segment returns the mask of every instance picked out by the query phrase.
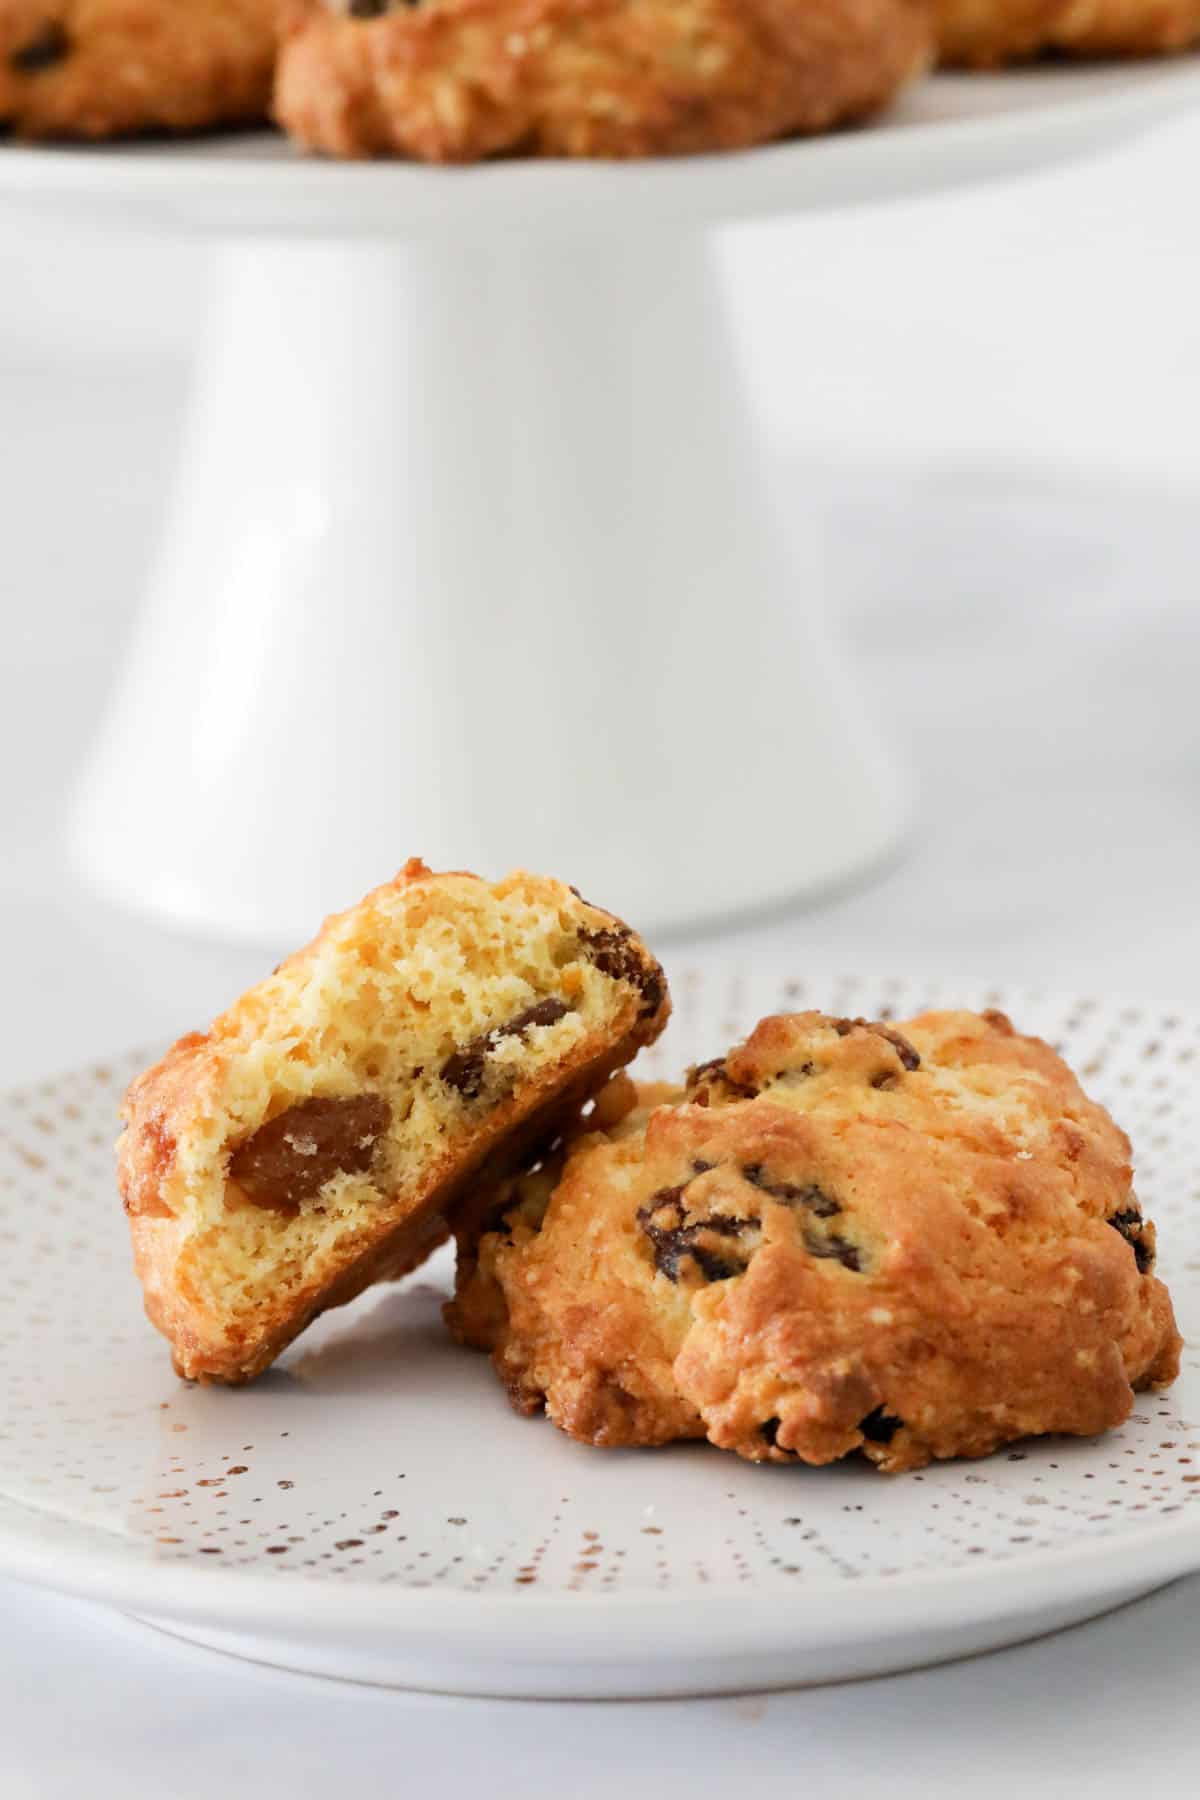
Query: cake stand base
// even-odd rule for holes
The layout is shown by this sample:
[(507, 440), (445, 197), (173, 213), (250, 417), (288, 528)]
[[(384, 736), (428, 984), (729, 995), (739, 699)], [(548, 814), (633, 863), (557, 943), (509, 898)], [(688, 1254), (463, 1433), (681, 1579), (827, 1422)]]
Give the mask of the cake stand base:
[(620, 165), (510, 160), (462, 170), (304, 158), (277, 135), (89, 149), (0, 145), (0, 204), (108, 227), (191, 232), (242, 247), (226, 250), (163, 549), (132, 653), (79, 791), (70, 832), (77, 861), (96, 883), (176, 923), (282, 944), (414, 853), (495, 873), (519, 860), (559, 872), (654, 931), (810, 893), (855, 874), (896, 844), (906, 816), (904, 781), (828, 636), (823, 610), (837, 607), (842, 572), (822, 565), (810, 497), (798, 493), (787, 539), (771, 513), (755, 426), (731, 354), (706, 233), (722, 224), (877, 201), (1038, 169), (1109, 146), (1183, 110), (1200, 96), (1200, 55), (1129, 66), (1054, 66), (918, 82), (874, 128), (748, 152)]
[(829, 584), (816, 552), (805, 567), (776, 519), (705, 236), (672, 232), (624, 257), (611, 239), (462, 246), (255, 242), (224, 250), (161, 555), (130, 655), (78, 795), (70, 831), (77, 861), (108, 891), (186, 926), (277, 943), (307, 934), (324, 911), (386, 875), (409, 854), (496, 874), (517, 863), (557, 872), (653, 931), (806, 894), (862, 869), (893, 846), (906, 818), (905, 786), (831, 640), (822, 611)]

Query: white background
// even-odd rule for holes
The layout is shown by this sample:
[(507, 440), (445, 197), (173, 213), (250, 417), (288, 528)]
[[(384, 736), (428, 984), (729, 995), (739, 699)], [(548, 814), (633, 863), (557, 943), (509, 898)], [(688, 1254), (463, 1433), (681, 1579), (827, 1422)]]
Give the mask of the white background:
[[(772, 958), (808, 972), (857, 966), (1025, 977), (1200, 1005), (1200, 734), (1197, 726), (1200, 431), (1200, 125), (1188, 122), (1089, 166), (973, 195), (729, 235), (729, 270), (748, 370), (780, 457), (781, 492), (824, 513), (837, 557), (841, 621), (896, 747), (920, 781), (920, 822), (904, 857), (874, 884), (815, 908), (747, 924), (723, 940), (732, 953)], [(74, 1604), (0, 1587), (0, 1792), (6, 1800), (284, 1796), (433, 1787), (442, 1795), (707, 1794), (1127, 1796), (1195, 1794), (1200, 1741), (1194, 1698), (1200, 1583), (1193, 1580), (1089, 1628), (951, 1669), (833, 1690), (715, 1702), (582, 1706), (463, 1702), (356, 1690), (226, 1663)], [(63, 867), (57, 837), (60, 808), (127, 629), (160, 507), (203, 290), (204, 259), (192, 250), (73, 243), (0, 217), (0, 603), (5, 649), (0, 676), (0, 927), (5, 955), (0, 1081), (21, 1082), (105, 1050), (197, 1024), (273, 958), (175, 938), (96, 902)], [(683, 965), (688, 944), (663, 944), (669, 968)]]

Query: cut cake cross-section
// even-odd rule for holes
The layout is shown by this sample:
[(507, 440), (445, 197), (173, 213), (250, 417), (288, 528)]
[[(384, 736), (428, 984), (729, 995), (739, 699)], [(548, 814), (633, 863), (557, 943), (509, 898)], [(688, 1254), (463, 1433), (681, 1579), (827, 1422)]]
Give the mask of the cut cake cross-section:
[(663, 971), (633, 931), (562, 883), (520, 872), (492, 885), (468, 873), (435, 874), (415, 859), (393, 880), (325, 924), (316, 938), (240, 999), (204, 1033), (188, 1035), (131, 1085), (125, 1100), (117, 1170), (149, 1317), (170, 1341), (178, 1374), (191, 1379), (240, 1383), (259, 1374), (318, 1313), (416, 1265), (446, 1235), (448, 1218), (484, 1169), (490, 1178), (550, 1140), (637, 1050), (658, 1036), (671, 1010)]

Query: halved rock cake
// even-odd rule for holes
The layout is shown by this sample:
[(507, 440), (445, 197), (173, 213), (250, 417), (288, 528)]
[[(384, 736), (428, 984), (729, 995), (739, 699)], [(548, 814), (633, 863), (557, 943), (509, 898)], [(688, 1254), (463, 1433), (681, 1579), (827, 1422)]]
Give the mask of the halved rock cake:
[(435, 874), (414, 860), (401, 875), (325, 925), (315, 940), (241, 998), (204, 1033), (189, 1035), (129, 1087), (117, 1165), (148, 1315), (171, 1343), (177, 1372), (189, 1378), (238, 1382), (259, 1374), (320, 1311), (355, 1297), (369, 1283), (414, 1267), (447, 1232), (447, 1217), (486, 1163), (490, 1178), (546, 1141), (667, 1021), (669, 1000), (661, 968), (630, 928), (559, 882), (519, 872), (493, 886), (467, 873)]

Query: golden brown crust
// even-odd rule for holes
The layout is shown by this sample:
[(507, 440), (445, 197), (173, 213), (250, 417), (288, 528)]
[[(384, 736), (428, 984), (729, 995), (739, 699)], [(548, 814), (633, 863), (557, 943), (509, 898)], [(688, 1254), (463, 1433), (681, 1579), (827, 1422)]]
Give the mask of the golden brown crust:
[(404, 156), (437, 162), (464, 162), (505, 153), (619, 158), (736, 149), (789, 134), (818, 132), (876, 110), (929, 61), (931, 22), (924, 0), (429, 0), (369, 18), (345, 16), (317, 0), (289, 0), (274, 106), (281, 125), (309, 147), (343, 157)]
[[(170, 1341), (179, 1373), (195, 1379), (241, 1381), (257, 1375), (319, 1311), (352, 1298), (371, 1282), (415, 1266), (446, 1233), (445, 1216), (485, 1165), (489, 1180), (561, 1128), (638, 1048), (658, 1035), (670, 1011), (662, 970), (630, 929), (556, 882), (519, 874), (491, 886), (468, 874), (435, 875), (416, 861), (349, 911), (328, 920), (315, 940), (237, 1002), (204, 1034), (189, 1034), (128, 1089), (117, 1167), (148, 1315)], [(340, 1107), (350, 1109), (351, 1134), (340, 1146), (326, 1134)]]
[(225, 123), (261, 122), (267, 115), (275, 56), (275, 0), (0, 0), (0, 121), (28, 138), (103, 138), (155, 130), (185, 132)]
[(938, 0), (939, 57), (944, 65), (989, 68), (1051, 52), (1078, 57), (1143, 57), (1179, 52), (1200, 41), (1200, 0)]
[(562, 1430), (593, 1444), (643, 1444), (699, 1435), (752, 1460), (829, 1462), (859, 1449), (884, 1470), (914, 1469), (934, 1458), (981, 1455), (1017, 1437), (1048, 1432), (1093, 1435), (1126, 1418), (1136, 1386), (1163, 1387), (1177, 1375), (1181, 1345), (1166, 1288), (1153, 1276), (1154, 1234), (1132, 1195), (1128, 1140), (1045, 1043), (1018, 1035), (1001, 1015), (927, 1014), (898, 1028), (808, 1014), (769, 1018), (729, 1056), (691, 1072), (686, 1100), (634, 1113), (616, 1131), (578, 1140), (550, 1194), (516, 1186), (517, 1208), (478, 1246), (478, 1271), (467, 1264), (453, 1319), (465, 1340), (492, 1346), (498, 1371), (522, 1411), (542, 1405)]

